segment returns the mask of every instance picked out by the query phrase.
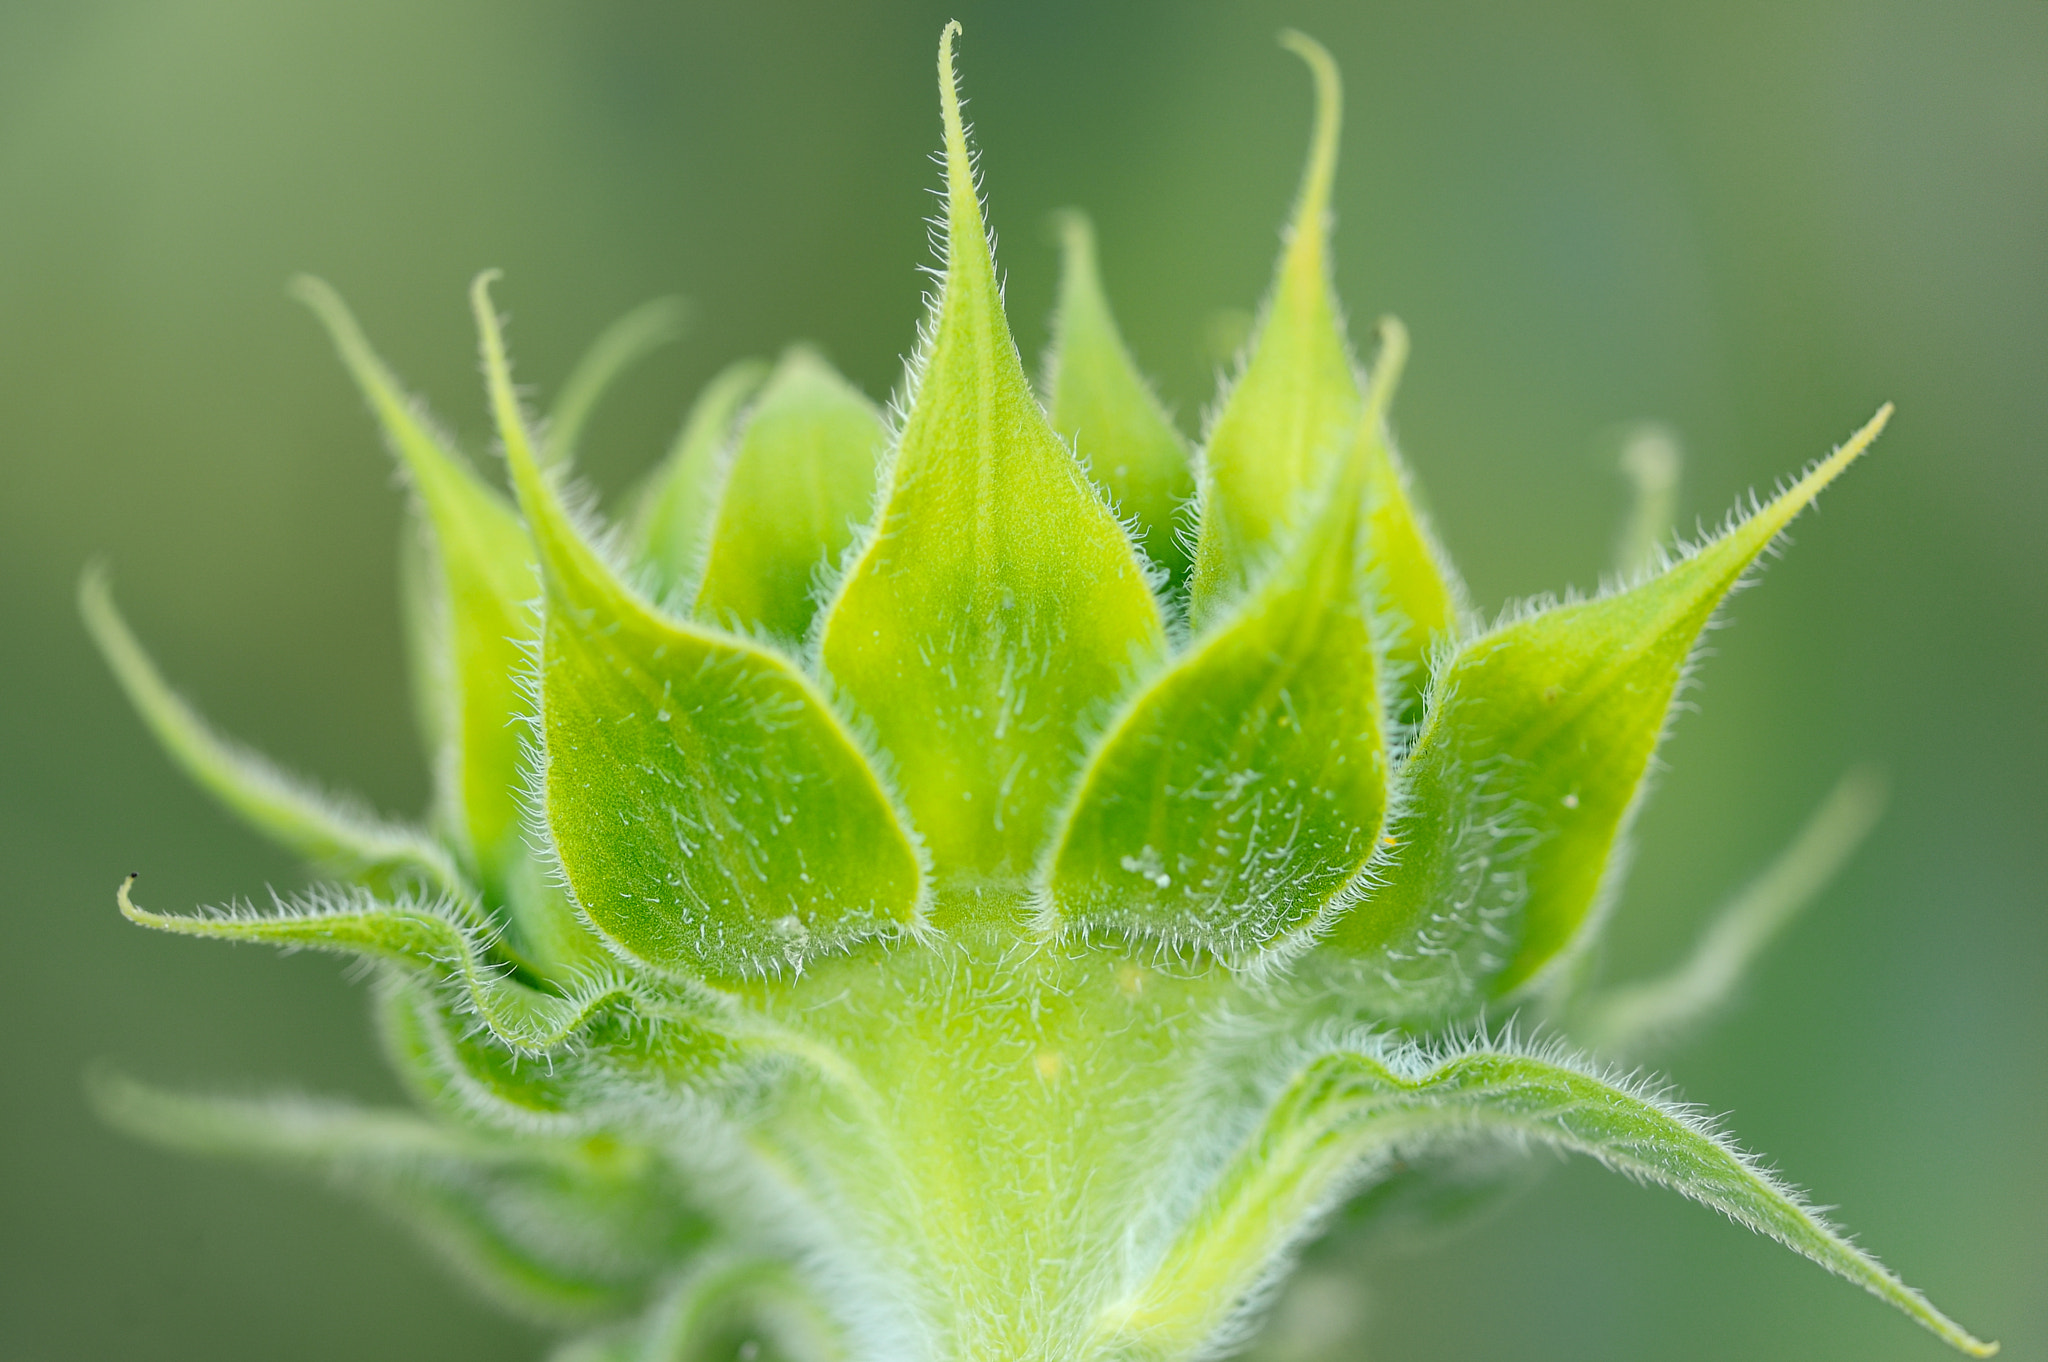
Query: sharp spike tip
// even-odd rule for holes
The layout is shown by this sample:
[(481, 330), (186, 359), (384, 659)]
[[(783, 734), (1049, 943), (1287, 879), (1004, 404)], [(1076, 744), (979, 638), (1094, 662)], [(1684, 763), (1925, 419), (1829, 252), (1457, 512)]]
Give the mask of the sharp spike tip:
[(1297, 230), (1315, 231), (1328, 209), (1335, 175), (1342, 118), (1342, 81), (1336, 61), (1325, 46), (1298, 30), (1283, 29), (1278, 36), (1280, 46), (1300, 57), (1309, 68), (1315, 91), (1315, 110), (1309, 157), (1304, 174), (1296, 217)]
[(1379, 350), (1370, 374), (1365, 419), (1375, 427), (1384, 420), (1404, 374), (1410, 348), (1408, 332), (1398, 317), (1387, 315), (1378, 320)]
[(953, 39), (963, 31), (958, 21), (951, 21), (942, 32), (939, 55), (939, 82), (944, 130), (949, 216), (956, 233), (963, 215), (979, 217), (973, 182), (973, 170), (961, 108)]

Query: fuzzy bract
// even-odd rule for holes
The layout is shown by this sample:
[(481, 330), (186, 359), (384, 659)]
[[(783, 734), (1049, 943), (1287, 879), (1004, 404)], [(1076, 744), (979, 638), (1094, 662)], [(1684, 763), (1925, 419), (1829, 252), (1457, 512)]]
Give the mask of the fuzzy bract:
[[(1503, 1146), (1571, 1149), (1705, 1203), (1880, 1295), (1965, 1352), (1988, 1353), (1685, 1105), (1575, 1048), (1575, 1034), (1619, 1054), (1698, 1015), (1870, 821), (1868, 781), (1852, 790), (1667, 985), (1588, 995), (1579, 963), (1614, 896), (1627, 827), (1702, 630), (1792, 519), (1870, 445), (1886, 415), (1705, 543), (1665, 549), (1633, 531), (1634, 573), (1595, 597), (1478, 616), (1418, 507), (1389, 422), (1407, 335), (1387, 321), (1368, 369), (1354, 361), (1329, 276), (1329, 211), (1341, 110), (1334, 62), (1297, 34), (1318, 97), (1311, 157), (1268, 301), (1242, 365), (1195, 452), (1141, 379), (1106, 304), (1088, 223), (1065, 216), (1066, 273), (1046, 391), (1035, 390), (1009, 331), (953, 74), (954, 25), (941, 40), (945, 266), (901, 394), (886, 414), (807, 348), (719, 375), (630, 509), (606, 515), (572, 487), (575, 435), (608, 376), (676, 324), (672, 305), (637, 313), (601, 342), (544, 425), (521, 407), (487, 275), (472, 296), (509, 493), (457, 451), (387, 370), (332, 289), (300, 281), (399, 459), (418, 519), (406, 604), (436, 798), (422, 827), (344, 806), (219, 736), (161, 680), (92, 574), (83, 606), (114, 670), (173, 757), (234, 809), (335, 879), (266, 910), (163, 916), (119, 893), (131, 919), (172, 932), (366, 956), (388, 1053), (418, 1099), (415, 1111), (181, 1097), (110, 1079), (99, 1095), (115, 1120), (156, 1140), (314, 1166), (406, 1215), (501, 1301), (570, 1330), (563, 1358), (694, 1359), (744, 1338), (790, 1361), (1188, 1359), (1242, 1344), (1293, 1254), (1347, 1201), (1365, 1214), (1422, 1178), (1488, 1182)], [(1517, 1040), (1507, 1009), (1549, 1038)]]

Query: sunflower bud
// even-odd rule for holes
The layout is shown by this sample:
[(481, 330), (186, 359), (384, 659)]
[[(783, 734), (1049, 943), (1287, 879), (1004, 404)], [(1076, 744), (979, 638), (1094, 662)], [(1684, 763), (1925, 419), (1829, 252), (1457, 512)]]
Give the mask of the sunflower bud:
[[(1150, 393), (1111, 317), (1086, 220), (1070, 214), (1049, 401), (1035, 393), (1008, 326), (954, 76), (955, 24), (940, 39), (945, 266), (898, 411), (889, 417), (808, 348), (714, 379), (670, 455), (615, 524), (572, 487), (574, 435), (606, 375), (674, 323), (672, 308), (634, 316), (601, 345), (547, 422), (522, 408), (488, 274), (471, 293), (509, 497), (436, 430), (325, 284), (298, 284), (372, 408), (412, 492), (421, 537), (409, 608), (436, 794), (425, 826), (399, 825), (328, 797), (219, 736), (160, 679), (93, 576), (86, 616), (146, 721), (201, 783), (338, 880), (270, 910), (173, 917), (118, 897), (131, 919), (176, 933), (343, 951), (374, 961), (382, 1034), (419, 1110), (207, 1101), (108, 1083), (108, 1115), (155, 1139), (323, 1168), (411, 1217), (511, 1306), (580, 1331), (567, 1357), (669, 1359), (739, 1330), (787, 1359), (1191, 1359), (1238, 1338), (1279, 1266), (1333, 1207), (1369, 1188), (1461, 1167), (1445, 1153), (1534, 1141), (1581, 1152), (1714, 1207), (1882, 1296), (1967, 1353), (1988, 1352), (1689, 1110), (1556, 1042), (1528, 1046), (1492, 1019), (1511, 1006), (1572, 1022), (1579, 957), (1616, 893), (1623, 839), (1701, 632), (1790, 521), (1872, 443), (1886, 412), (1779, 494), (1698, 545), (1632, 552), (1650, 565), (1597, 596), (1478, 616), (1419, 508), (1390, 421), (1409, 342), (1390, 319), (1361, 373), (1331, 284), (1329, 231), (1342, 99), (1330, 55), (1293, 33), (1317, 93), (1311, 155), (1262, 319), (1197, 454)], [(1713, 992), (1693, 977), (1679, 1003), (1634, 995), (1597, 1015), (1664, 1023)]]

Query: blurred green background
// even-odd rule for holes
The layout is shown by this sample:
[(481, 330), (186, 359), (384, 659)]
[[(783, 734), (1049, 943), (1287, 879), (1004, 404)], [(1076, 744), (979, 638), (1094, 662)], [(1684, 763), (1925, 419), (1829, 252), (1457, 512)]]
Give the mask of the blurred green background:
[[(1211, 318), (1256, 302), (1305, 143), (1307, 84), (1272, 32), (1298, 24), (1334, 49), (1350, 83), (1337, 265), (1353, 315), (1402, 314), (1417, 343), (1397, 418), (1448, 542), (1483, 602), (1597, 579), (1623, 504), (1615, 432), (1641, 417), (1667, 421), (1685, 440), (1687, 523), (1803, 465), (1893, 398), (1900, 417), (1716, 638), (1698, 713), (1679, 724), (1608, 961), (1620, 973), (1664, 964), (1853, 761), (1885, 763), (1896, 800), (1874, 841), (1753, 978), (1740, 1011), (1665, 1067), (1913, 1281), (2017, 1359), (2048, 1353), (2048, 592), (2048, 7), (2035, 0), (1741, 0), (1656, 4), (646, 4), (528, 0), (16, 0), (0, 8), (0, 752), (0, 1035), (0, 1355), (9, 1358), (535, 1358), (543, 1340), (491, 1316), (395, 1228), (315, 1188), (136, 1147), (97, 1125), (79, 1077), (96, 1060), (168, 1083), (395, 1096), (373, 1053), (361, 990), (333, 960), (179, 942), (122, 924), (112, 889), (132, 867), (153, 907), (176, 910), (298, 884), (298, 868), (227, 821), (158, 756), (90, 652), (70, 603), (80, 565), (106, 553), (125, 606), (172, 676), (223, 723), (290, 763), (401, 812), (422, 805), (393, 599), (400, 499), (370, 423), (318, 332), (281, 289), (301, 269), (335, 281), (400, 371), (480, 450), (484, 423), (462, 290), (477, 268), (503, 266), (523, 378), (549, 391), (602, 323), (651, 294), (693, 300), (691, 336), (634, 374), (594, 427), (585, 468), (615, 491), (655, 456), (696, 386), (725, 359), (810, 337), (876, 396), (889, 392), (917, 322), (938, 125), (930, 62), (940, 23), (955, 15), (1019, 340), (1038, 351), (1055, 275), (1045, 216), (1068, 202), (1092, 208), (1129, 338), (1191, 428), (1212, 391)], [(1367, 1335), (1373, 1359), (1935, 1359), (1940, 1345), (1854, 1290), (1700, 1210), (1576, 1162), (1470, 1237), (1369, 1268)]]

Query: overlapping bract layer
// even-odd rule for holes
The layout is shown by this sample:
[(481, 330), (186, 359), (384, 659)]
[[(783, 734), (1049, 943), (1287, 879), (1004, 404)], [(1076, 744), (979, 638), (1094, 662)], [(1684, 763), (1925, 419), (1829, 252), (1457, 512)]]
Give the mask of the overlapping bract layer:
[[(860, 939), (976, 921), (1036, 937), (1095, 930), (1244, 964), (1275, 948), (1343, 954), (1393, 984), (1375, 1003), (1400, 1015), (1456, 1016), (1529, 985), (1583, 936), (1690, 650), (1721, 599), (1787, 521), (1869, 442), (1882, 418), (1785, 494), (1692, 555), (1626, 589), (1475, 628), (1454, 577), (1410, 501), (1387, 423), (1406, 335), (1392, 322), (1370, 382), (1357, 377), (1330, 284), (1328, 230), (1340, 106), (1334, 68), (1319, 47), (1290, 37), (1317, 77), (1315, 144), (1263, 319), (1199, 457), (1191, 457), (1134, 367), (1102, 297), (1091, 232), (1070, 214), (1050, 407), (1041, 409), (1008, 333), (950, 76), (946, 96), (949, 267), (896, 429), (812, 351), (734, 367), (711, 385), (613, 554), (557, 488), (595, 380), (571, 384), (570, 409), (536, 435), (515, 400), (495, 317), (478, 294), (496, 416), (519, 504), (490, 488), (406, 398), (330, 289), (310, 280), (296, 286), (332, 332), (415, 487), (432, 556), (416, 615), (445, 854), (432, 839), (318, 809), (210, 737), (155, 676), (94, 585), (89, 610), (123, 677), (175, 749), (241, 808), (322, 861), (386, 887), (398, 864), (497, 922), (496, 951), (542, 978), (572, 978), (616, 954), (661, 973), (711, 979), (782, 970)], [(628, 353), (659, 315), (632, 318), (601, 350)]]
[[(1083, 1348), (1170, 1358), (1210, 1345), (1301, 1228), (1383, 1153), (1496, 1130), (1585, 1150), (1713, 1204), (1884, 1295), (1966, 1350), (1979, 1346), (1686, 1114), (1557, 1053), (1393, 1048), (1358, 1028), (1472, 1024), (1500, 999), (1555, 1001), (1613, 889), (1615, 857), (1689, 657), (1719, 603), (1791, 519), (1875, 437), (1885, 414), (1765, 507), (1632, 584), (1481, 627), (1415, 503), (1388, 424), (1407, 336), (1389, 320), (1369, 376), (1354, 366), (1330, 281), (1329, 229), (1341, 97), (1329, 55), (1289, 34), (1316, 79), (1316, 135), (1284, 251), (1244, 365), (1195, 456), (1138, 374), (1103, 297), (1091, 230), (1070, 214), (1050, 392), (1041, 406), (1008, 331), (952, 72), (952, 26), (941, 43), (947, 269), (895, 424), (808, 349), (721, 373), (616, 532), (564, 491), (577, 434), (604, 380), (676, 324), (672, 306), (632, 314), (601, 342), (544, 425), (522, 411), (485, 278), (472, 297), (512, 498), (495, 489), (406, 398), (330, 289), (299, 283), (371, 404), (415, 493), (421, 536), (408, 605), (437, 794), (432, 834), (342, 808), (219, 737), (164, 685), (91, 576), (85, 612), (123, 684), (176, 759), (252, 822), (358, 886), (252, 914), (171, 918), (120, 900), (133, 920), (188, 934), (340, 950), (383, 960), (382, 1017), (394, 1063), (448, 1125), (304, 1106), (199, 1106), (123, 1088), (107, 1099), (123, 1120), (167, 1137), (312, 1162), (408, 1205), (481, 1274), (546, 1311), (665, 1303), (592, 1355), (648, 1357), (740, 1300), (807, 1338), (843, 1325), (788, 1265), (907, 1215), (934, 1244), (1017, 1218), (975, 1189), (897, 1160), (886, 1112), (995, 1092), (950, 1126), (995, 1129), (1029, 1163), (1096, 1118), (1189, 1154), (1188, 1168), (1099, 1195), (1181, 1215), (1045, 1327)], [(661, 1161), (691, 1143), (864, 1223), (774, 1251)], [(1098, 995), (1188, 1044), (1186, 1090), (1122, 1092), (1129, 1075), (1081, 1071), (1045, 1017)], [(796, 1071), (835, 1095), (815, 1112), (773, 1097)], [(556, 1231), (579, 1214), (618, 1251), (583, 1253)], [(844, 1026), (904, 1027), (863, 1062)], [(1001, 1001), (961, 995), (973, 977), (1004, 979)], [(932, 1338), (995, 1337), (942, 1320)]]

